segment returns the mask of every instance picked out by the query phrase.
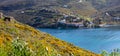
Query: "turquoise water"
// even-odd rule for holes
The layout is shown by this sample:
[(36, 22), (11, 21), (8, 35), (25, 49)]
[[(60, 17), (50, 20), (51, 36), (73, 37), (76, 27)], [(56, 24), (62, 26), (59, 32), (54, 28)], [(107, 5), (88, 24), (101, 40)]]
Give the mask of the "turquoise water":
[(62, 40), (64, 40), (68, 42), (73, 43), (73, 44), (82, 48), (84, 48), (91, 51), (98, 53), (99, 53), (103, 50), (106, 50), (110, 52), (111, 51), (116, 48), (120, 48), (120, 26), (113, 26), (115, 27), (103, 28), (89, 29), (61, 29), (63, 30), (57, 29), (42, 29), (44, 28), (40, 29), (42, 28), (38, 29), (44, 32), (46, 32)]

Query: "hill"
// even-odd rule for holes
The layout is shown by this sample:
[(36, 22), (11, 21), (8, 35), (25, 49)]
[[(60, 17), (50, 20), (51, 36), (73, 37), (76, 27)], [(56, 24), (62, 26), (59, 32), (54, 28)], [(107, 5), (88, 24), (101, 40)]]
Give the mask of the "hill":
[(58, 39), (53, 36), (51, 36), (51, 35), (37, 30), (32, 27), (28, 26), (28, 25), (17, 22), (13, 17), (1, 17), (0, 20), (0, 52), (1, 50), (0, 55), (7, 56), (19, 55), (22, 56), (20, 55), (33, 56), (87, 56), (85, 55), (90, 56), (101, 56), (90, 51), (77, 47), (72, 44), (66, 42)]
[[(71, 16), (71, 15), (82, 18), (88, 18), (96, 16), (96, 13), (99, 13), (97, 14), (98, 18), (99, 16), (104, 18), (104, 14), (109, 11), (110, 11), (112, 10), (108, 10), (111, 8), (115, 8), (112, 11), (116, 11), (116, 8), (113, 7), (115, 7), (119, 8), (120, 7), (119, 4), (120, 6), (119, 2), (120, 2), (119, 0), (113, 0), (115, 1), (111, 0), (0, 0), (1, 1), (0, 4), (0, 11), (1, 11), (5, 13), (6, 13), (6, 15), (14, 16), (16, 19), (17, 20), (20, 22), (31, 25), (31, 26), (35, 24), (36, 26), (36, 24), (44, 27), (44, 25), (49, 25), (56, 24), (54, 23), (55, 19), (59, 19), (65, 15), (67, 15)], [(118, 16), (119, 12), (117, 13), (112, 13)], [(45, 9), (48, 11), (44, 11), (43, 13), (43, 9)], [(110, 20), (109, 18), (108, 20)], [(37, 24), (36, 22), (37, 20)], [(42, 22), (42, 26), (41, 24)]]
[[(80, 16), (84, 16), (88, 17), (92, 14), (96, 12), (97, 11), (94, 7), (93, 8), (91, 4), (87, 2), (79, 3), (78, 0), (59, 0), (61, 1), (57, 0), (43, 0), (45, 1), (41, 0), (7, 0), (3, 1), (1, 0), (2, 2), (0, 4), (0, 9), (1, 11), (6, 13), (7, 14), (15, 17), (15, 19), (16, 17), (18, 21), (25, 23), (32, 23), (32, 20), (30, 19), (35, 19), (36, 17), (38, 18), (42, 18), (46, 19), (45, 16), (44, 16), (39, 15), (41, 10), (45, 8), (46, 9), (54, 11), (61, 14), (74, 15)], [(44, 12), (44, 14), (47, 14), (46, 16), (51, 14), (52, 13), (48, 14), (47, 13), (48, 12)], [(20, 13), (23, 12), (25, 13)], [(31, 16), (32, 14), (32, 18)], [(59, 18), (58, 16), (57, 18)], [(12, 2), (13, 1), (15, 2)], [(18, 15), (20, 16), (17, 16)]]

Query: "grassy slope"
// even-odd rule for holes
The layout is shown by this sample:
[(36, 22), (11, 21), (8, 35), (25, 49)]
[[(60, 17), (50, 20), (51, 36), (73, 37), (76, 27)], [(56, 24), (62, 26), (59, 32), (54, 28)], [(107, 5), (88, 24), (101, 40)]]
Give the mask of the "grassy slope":
[[(19, 37), (19, 39), (20, 39), (26, 42), (27, 43), (29, 44), (27, 45), (33, 52), (37, 53), (37, 56), (38, 55), (42, 56), (42, 55), (44, 56), (45, 54), (40, 55), (41, 54), (38, 54), (38, 53), (41, 52), (45, 53), (46, 52), (47, 54), (47, 56), (52, 56), (50, 55), (54, 53), (54, 55), (61, 54), (59, 55), (65, 56), (69, 55), (70, 56), (70, 55), (81, 56), (87, 56), (85, 55), (92, 56), (99, 56), (99, 55), (89, 51), (83, 49), (78, 47), (76, 47), (72, 44), (66, 42), (58, 39), (46, 33), (41, 32), (27, 25), (23, 24), (20, 23), (16, 21), (9, 22), (3, 21), (1, 18), (0, 21), (0, 41), (1, 49), (4, 45), (6, 49), (10, 47), (9, 46), (5, 46), (6, 44), (4, 43), (9, 42), (13, 42), (13, 39), (15, 39)], [(40, 50), (44, 48), (46, 51), (41, 51)], [(10, 51), (9, 49), (8, 53)]]

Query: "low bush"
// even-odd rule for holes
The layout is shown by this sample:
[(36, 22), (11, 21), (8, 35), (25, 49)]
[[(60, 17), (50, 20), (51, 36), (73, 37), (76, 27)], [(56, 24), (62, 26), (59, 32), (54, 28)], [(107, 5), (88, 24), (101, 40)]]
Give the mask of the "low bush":
[(102, 51), (102, 54), (101, 52), (102, 56), (120, 56), (120, 49), (114, 49), (113, 51), (109, 53), (106, 51)]

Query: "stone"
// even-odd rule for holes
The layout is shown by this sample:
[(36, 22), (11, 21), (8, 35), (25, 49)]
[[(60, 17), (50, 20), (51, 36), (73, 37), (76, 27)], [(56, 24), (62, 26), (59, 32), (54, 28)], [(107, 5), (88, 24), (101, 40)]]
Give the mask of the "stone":
[(3, 13), (0, 12), (0, 19), (4, 18), (3, 17)]
[(4, 19), (4, 21), (13, 22), (15, 21), (14, 17), (8, 16), (7, 15)]

